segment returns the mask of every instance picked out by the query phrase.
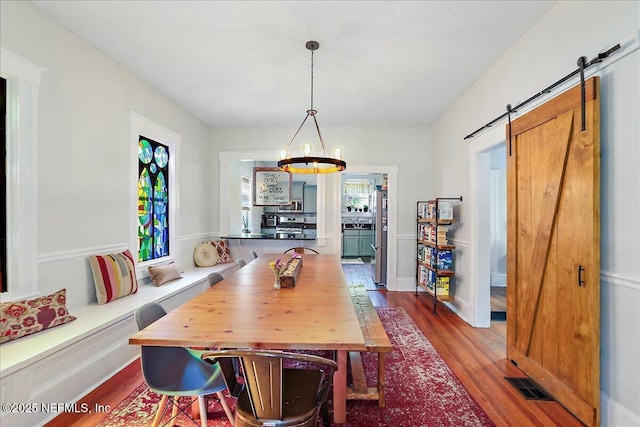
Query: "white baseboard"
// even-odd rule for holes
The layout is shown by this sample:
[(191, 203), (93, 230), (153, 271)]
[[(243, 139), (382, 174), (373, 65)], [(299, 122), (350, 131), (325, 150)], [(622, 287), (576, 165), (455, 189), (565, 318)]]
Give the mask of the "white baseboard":
[(490, 286), (493, 287), (506, 287), (507, 283), (506, 282), (506, 274), (496, 273), (491, 273), (490, 278)]
[(632, 412), (624, 406), (601, 391), (600, 398), (601, 396), (601, 427), (640, 427), (640, 415)]
[(396, 279), (396, 291), (409, 292), (409, 291), (414, 292), (416, 291), (416, 278), (414, 277), (399, 277), (397, 278)]

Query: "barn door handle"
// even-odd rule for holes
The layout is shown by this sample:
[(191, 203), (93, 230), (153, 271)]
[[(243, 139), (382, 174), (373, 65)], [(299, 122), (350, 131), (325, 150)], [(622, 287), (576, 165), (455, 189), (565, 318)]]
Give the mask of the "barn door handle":
[(581, 287), (585, 285), (585, 281), (582, 278), (582, 274), (585, 270), (585, 268), (581, 265), (579, 265), (578, 272), (578, 283), (579, 287)]

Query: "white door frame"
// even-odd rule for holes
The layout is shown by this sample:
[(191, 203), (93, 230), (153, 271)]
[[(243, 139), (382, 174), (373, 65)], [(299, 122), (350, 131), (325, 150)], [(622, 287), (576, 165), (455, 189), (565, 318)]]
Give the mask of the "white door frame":
[[(386, 286), (389, 291), (394, 291), (398, 290), (397, 275), (397, 256), (398, 252), (397, 248), (398, 244), (397, 240), (398, 183), (397, 185), (398, 165), (394, 166), (349, 166), (346, 173), (353, 174), (387, 174), (388, 188), (388, 212), (387, 251), (387, 281)], [(334, 218), (341, 218), (341, 186), (337, 185), (337, 190), (334, 194)], [(335, 227), (333, 231), (335, 236), (341, 236), (341, 220), (333, 222)], [(339, 239), (335, 239), (336, 244), (340, 246)], [(338, 247), (335, 252), (340, 254), (340, 247)]]
[(488, 226), (490, 219), (490, 202), (486, 192), (486, 186), (489, 182), (490, 164), (490, 154), (486, 152), (505, 141), (505, 129), (502, 125), (474, 138), (469, 144), (470, 169), (472, 204), (471, 215), (470, 222), (472, 226), (472, 243), (470, 248), (471, 256), (471, 273), (475, 287), (472, 297), (473, 302), (472, 325), (476, 327), (490, 327), (491, 308), (490, 303), (490, 253), (488, 249), (490, 245), (490, 231)]

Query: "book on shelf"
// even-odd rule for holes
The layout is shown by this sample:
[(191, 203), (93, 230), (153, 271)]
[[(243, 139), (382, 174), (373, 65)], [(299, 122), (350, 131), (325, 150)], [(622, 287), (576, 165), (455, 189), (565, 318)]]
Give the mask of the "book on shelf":
[(440, 201), (438, 204), (439, 213), (438, 217), (442, 220), (453, 220), (453, 203), (449, 201)]
[(419, 273), (418, 282), (421, 284), (426, 285), (428, 281), (428, 274), (429, 270), (425, 267), (421, 265), (419, 267)]
[(441, 296), (447, 296), (449, 295), (450, 287), (450, 278), (448, 277), (437, 277), (436, 280), (435, 285), (436, 291), (436, 295)]
[(418, 206), (418, 213), (417, 211), (418, 218), (425, 219), (427, 218), (427, 203), (419, 203)]
[(429, 291), (435, 292), (437, 296), (448, 296), (450, 291), (450, 278), (437, 276), (435, 272), (429, 270), (427, 271), (426, 286)]
[(437, 253), (437, 270), (452, 270), (453, 263), (452, 260), (452, 250), (438, 250)]
[(418, 218), (430, 220), (435, 220), (437, 216), (436, 213), (436, 205), (435, 201), (430, 201), (426, 202), (418, 203), (418, 210), (417, 214)]
[(429, 219), (436, 219), (436, 202), (434, 201), (428, 201), (426, 205), (426, 218)]

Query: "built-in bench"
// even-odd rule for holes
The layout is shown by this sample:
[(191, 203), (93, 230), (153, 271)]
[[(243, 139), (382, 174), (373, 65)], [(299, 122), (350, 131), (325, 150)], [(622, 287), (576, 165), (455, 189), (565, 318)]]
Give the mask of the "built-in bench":
[[(137, 293), (100, 305), (94, 303), (76, 307), (69, 307), (70, 314), (78, 318), (72, 322), (0, 345), (0, 394), (3, 402), (22, 403), (65, 403), (74, 402), (103, 382), (139, 355), (139, 348), (128, 344), (128, 338), (138, 330), (132, 313), (140, 306), (149, 302), (159, 302), (168, 312), (210, 287), (206, 276), (215, 271), (224, 276), (238, 268), (236, 262), (203, 268), (195, 268), (182, 272), (182, 278), (157, 287), (150, 284), (140, 285)], [(29, 413), (0, 413), (0, 425), (40, 425), (58, 414), (36, 411)]]
[(377, 387), (368, 387), (360, 352), (349, 352), (349, 360), (351, 369), (353, 384), (347, 391), (347, 399), (358, 400), (378, 400), (379, 407), (385, 407), (385, 397), (384, 393), (385, 383), (385, 354), (393, 350), (392, 345), (364, 286), (352, 286), (350, 290), (353, 304), (360, 323), (366, 346), (368, 352), (373, 352), (377, 353), (378, 364)]

